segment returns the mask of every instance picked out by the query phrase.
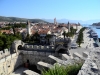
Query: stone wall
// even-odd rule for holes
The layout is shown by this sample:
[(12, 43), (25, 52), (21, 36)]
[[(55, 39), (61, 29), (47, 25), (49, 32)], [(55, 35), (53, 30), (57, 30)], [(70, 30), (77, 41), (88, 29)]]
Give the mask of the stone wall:
[[(22, 59), (21, 55), (20, 55), (16, 53), (12, 54), (8, 54), (10, 53), (8, 52), (3, 53), (3, 51), (0, 51), (0, 75), (8, 75), (14, 71), (14, 69), (15, 69), (21, 65), (22, 65), (23, 61), (22, 63)], [(2, 54), (2, 55), (1, 56), (1, 54)]]
[(91, 51), (88, 56), (88, 57), (85, 61), (81, 69), (78, 74), (79, 75), (100, 75), (100, 47), (98, 47), (96, 48), (91, 50)]
[(54, 61), (47, 56), (51, 55), (55, 55), (55, 53), (46, 52), (42, 52), (32, 51), (21, 51), (19, 52), (24, 54), (22, 55), (23, 57), (22, 56), (24, 64), (27, 60), (29, 60), (31, 64), (37, 64), (37, 62), (42, 61), (46, 62), (51, 63), (51, 64), (55, 62), (56, 61)]

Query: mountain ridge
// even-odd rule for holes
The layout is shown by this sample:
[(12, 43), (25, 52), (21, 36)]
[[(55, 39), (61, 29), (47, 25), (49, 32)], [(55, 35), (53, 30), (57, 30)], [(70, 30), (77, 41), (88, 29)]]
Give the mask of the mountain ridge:
[(1, 22), (4, 21), (12, 22), (16, 21), (21, 22), (27, 22), (29, 20), (31, 22), (35, 23), (39, 22), (43, 22), (48, 23), (48, 22), (41, 19), (30, 19), (24, 18), (14, 17), (10, 17), (0, 16), (0, 20)]
[[(0, 16), (0, 21), (7, 21), (12, 22), (16, 21), (23, 22), (27, 22), (28, 19), (29, 21), (35, 23), (41, 22), (50, 23), (48, 22), (53, 23), (54, 23), (54, 19), (32, 19), (24, 18), (14, 17), (10, 17)], [(80, 20), (76, 20), (62, 19), (57, 19), (57, 22), (60, 23), (68, 23), (68, 21), (72, 23), (78, 23), (78, 22), (82, 24), (87, 24), (92, 25), (94, 23), (100, 22), (100, 19), (89, 20), (85, 21)]]

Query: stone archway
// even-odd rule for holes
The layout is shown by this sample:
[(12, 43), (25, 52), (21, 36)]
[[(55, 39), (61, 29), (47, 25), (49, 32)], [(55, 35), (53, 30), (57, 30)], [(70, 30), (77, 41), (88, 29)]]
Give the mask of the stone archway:
[(60, 49), (59, 48), (58, 53), (66, 53), (66, 49)]
[(56, 48), (55, 53), (55, 54), (57, 57), (59, 53), (65, 53), (69, 55), (70, 55), (69, 51), (70, 50), (66, 48), (61, 45), (60, 45)]
[(23, 46), (22, 48), (22, 45), (20, 45), (16, 48), (19, 50), (22, 50)]
[(61, 49), (67, 50), (66, 49), (66, 48), (61, 45), (58, 46), (58, 48), (57, 46), (55, 51), (57, 52)]

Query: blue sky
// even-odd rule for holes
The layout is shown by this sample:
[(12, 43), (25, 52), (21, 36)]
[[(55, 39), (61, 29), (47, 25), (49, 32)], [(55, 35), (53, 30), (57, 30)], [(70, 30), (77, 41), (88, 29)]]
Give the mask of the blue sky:
[(15, 17), (30, 18), (38, 18), (43, 19), (41, 18), (48, 19), (53, 19), (55, 17), (58, 19), (63, 19), (67, 18), (65, 19), (76, 20), (87, 20), (96, 19), (100, 19), (100, 0), (0, 0), (0, 16), (11, 16)]

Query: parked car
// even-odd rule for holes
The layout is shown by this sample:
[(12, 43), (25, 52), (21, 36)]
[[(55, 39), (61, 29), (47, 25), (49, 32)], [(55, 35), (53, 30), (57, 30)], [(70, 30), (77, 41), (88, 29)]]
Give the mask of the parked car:
[(74, 43), (70, 45), (72, 46), (70, 47), (73, 49), (75, 49), (79, 46), (75, 43)]

